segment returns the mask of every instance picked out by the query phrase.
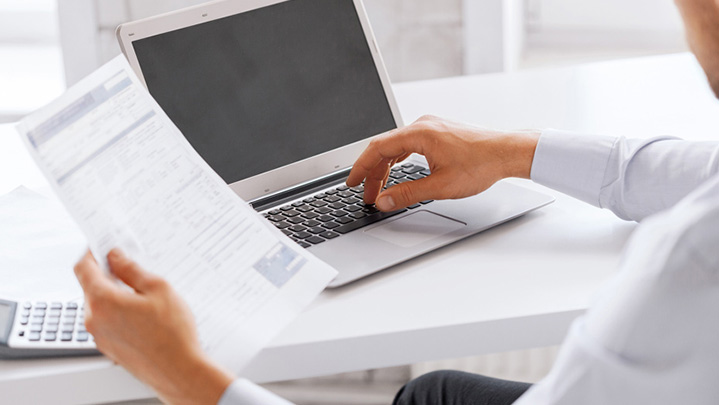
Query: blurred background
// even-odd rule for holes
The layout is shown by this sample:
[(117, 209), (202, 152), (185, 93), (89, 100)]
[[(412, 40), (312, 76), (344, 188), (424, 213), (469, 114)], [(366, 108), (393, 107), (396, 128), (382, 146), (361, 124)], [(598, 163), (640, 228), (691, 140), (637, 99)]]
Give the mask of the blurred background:
[[(683, 51), (687, 50), (680, 18), (671, 0), (432, 0), (365, 0), (365, 4), (392, 81), (397, 82), (431, 79), (450, 76), (504, 72)], [(120, 52), (113, 35), (117, 24), (200, 3), (198, 0), (0, 0), (0, 122), (13, 122), (56, 97), (66, 88)], [(543, 377), (549, 369), (556, 355), (556, 348), (540, 348), (531, 350), (459, 359), (449, 359), (388, 369), (366, 371), (311, 379), (270, 384), (269, 388), (300, 404), (385, 404), (390, 402), (397, 389), (411, 378), (432, 370), (445, 368), (458, 369), (499, 377), (533, 382)]]

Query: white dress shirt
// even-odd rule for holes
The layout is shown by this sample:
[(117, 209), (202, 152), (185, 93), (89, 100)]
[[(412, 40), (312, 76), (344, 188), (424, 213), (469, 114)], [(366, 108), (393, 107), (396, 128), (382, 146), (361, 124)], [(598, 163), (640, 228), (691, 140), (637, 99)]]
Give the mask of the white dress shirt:
[[(642, 221), (629, 242), (619, 271), (604, 287), (586, 314), (574, 322), (551, 373), (517, 401), (515, 405), (634, 404), (719, 404), (719, 174), (719, 142), (687, 142), (668, 137), (643, 140), (581, 135), (547, 129), (542, 133), (535, 155), (531, 175), (533, 180), (596, 206), (609, 209), (623, 219)], [(240, 378), (228, 388), (220, 401), (220, 405), (269, 404), (286, 405), (288, 402)]]

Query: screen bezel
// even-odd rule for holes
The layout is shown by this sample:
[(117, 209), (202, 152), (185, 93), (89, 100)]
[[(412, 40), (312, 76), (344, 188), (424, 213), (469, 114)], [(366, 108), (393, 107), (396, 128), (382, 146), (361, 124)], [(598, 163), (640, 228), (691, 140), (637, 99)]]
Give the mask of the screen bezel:
[(17, 303), (12, 301), (2, 300), (0, 298), (0, 305), (2, 305), (10, 307), (10, 315), (6, 325), (0, 325), (0, 327), (5, 327), (5, 333), (0, 333), (0, 344), (7, 346), (9, 342), (13, 327), (15, 319), (17, 308)]
[[(349, 168), (373, 138), (369, 138), (254, 176), (235, 182), (229, 185), (239, 196), (248, 201), (264, 198), (291, 188), (302, 185), (317, 179)], [(129, 63), (143, 84), (147, 87), (132, 43), (138, 40), (183, 28), (208, 22), (225, 17), (292, 0), (248, 0), (242, 1), (220, 0), (117, 26), (116, 35), (120, 46)], [(403, 122), (391, 86), (390, 80), (361, 0), (352, 0), (358, 16), (391, 111), (397, 127), (403, 127)]]

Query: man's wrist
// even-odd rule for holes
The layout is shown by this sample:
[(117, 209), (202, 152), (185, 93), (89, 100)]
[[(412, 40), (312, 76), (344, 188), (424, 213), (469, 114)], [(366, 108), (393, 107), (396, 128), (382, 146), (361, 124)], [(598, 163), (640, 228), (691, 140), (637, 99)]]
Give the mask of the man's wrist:
[(504, 167), (505, 168), (504, 177), (514, 177), (528, 179), (531, 177), (531, 170), (538, 142), (541, 135), (541, 131), (535, 130), (530, 130), (526, 131), (513, 132), (508, 135), (505, 143), (506, 149), (504, 154), (507, 158)]
[(167, 389), (159, 391), (160, 396), (169, 403), (176, 404), (216, 404), (220, 399), (226, 390), (236, 378), (233, 374), (223, 369), (210, 360), (203, 352), (192, 356), (188, 356), (187, 361), (181, 362), (173, 373)]

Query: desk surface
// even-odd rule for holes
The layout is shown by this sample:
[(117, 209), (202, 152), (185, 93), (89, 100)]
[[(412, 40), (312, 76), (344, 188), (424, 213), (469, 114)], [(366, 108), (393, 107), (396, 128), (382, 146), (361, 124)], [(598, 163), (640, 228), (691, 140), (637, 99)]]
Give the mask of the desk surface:
[[(510, 180), (557, 196), (557, 201), (544, 209), (340, 289), (326, 291), (251, 364), (244, 374), (258, 381), (280, 380), (556, 344), (562, 339), (571, 321), (584, 311), (597, 288), (616, 268), (622, 248), (635, 226), (601, 210), (522, 180)], [(395, 90), (403, 115), (409, 123), (425, 112), (497, 128), (559, 128), (640, 137), (671, 133), (689, 139), (711, 139), (719, 132), (718, 103), (708, 89), (704, 76), (692, 56), (683, 54), (506, 74), (463, 77), (395, 85)], [(88, 403), (148, 397), (149, 391), (121, 369), (102, 358), (0, 362), (0, 391), (8, 401)], [(20, 184), (38, 188), (45, 183), (7, 127), (0, 126), (0, 195)]]

